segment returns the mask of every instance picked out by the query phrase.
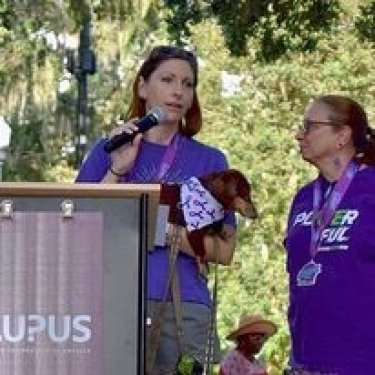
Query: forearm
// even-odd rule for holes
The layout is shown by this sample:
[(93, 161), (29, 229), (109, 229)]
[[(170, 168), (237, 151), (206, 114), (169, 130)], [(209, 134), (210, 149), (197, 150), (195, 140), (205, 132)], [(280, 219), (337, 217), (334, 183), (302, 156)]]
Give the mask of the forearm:
[(117, 183), (120, 181), (121, 177), (120, 175), (115, 174), (109, 169), (101, 181), (101, 183), (106, 183), (110, 184)]
[[(124, 176), (127, 172), (118, 172), (118, 169), (117, 169), (112, 166), (111, 166), (106, 173), (101, 181), (101, 183), (118, 183)], [(126, 169), (129, 170), (129, 168)]]
[[(211, 262), (217, 262), (223, 265), (229, 265), (231, 262), (234, 254), (235, 244), (235, 229), (231, 226), (225, 224), (220, 234), (209, 234), (204, 236), (205, 257), (204, 261)], [(185, 253), (191, 256), (196, 256), (187, 238), (187, 233), (186, 229), (181, 227), (180, 250)], [(174, 235), (176, 226), (170, 224), (168, 227), (167, 239), (167, 243), (170, 244)]]
[[(121, 181), (125, 174), (129, 172), (133, 165), (138, 152), (140, 141), (143, 135), (138, 134), (130, 144), (126, 144), (111, 153), (111, 164), (107, 172), (101, 181), (101, 183), (117, 183)], [(113, 134), (117, 134), (124, 130), (121, 128), (117, 128)], [(133, 129), (134, 125), (129, 123), (129, 126)]]
[(205, 236), (204, 242), (205, 244), (205, 260), (208, 262), (217, 262), (223, 265), (230, 265), (232, 261), (234, 253), (235, 247), (235, 228), (228, 225), (224, 225), (224, 227), (220, 234), (210, 235)]

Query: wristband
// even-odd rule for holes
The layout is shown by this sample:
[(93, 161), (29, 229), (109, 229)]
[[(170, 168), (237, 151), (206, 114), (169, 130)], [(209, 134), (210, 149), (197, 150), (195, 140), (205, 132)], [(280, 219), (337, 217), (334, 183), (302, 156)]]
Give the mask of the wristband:
[(121, 174), (117, 172), (112, 169), (112, 165), (109, 169), (109, 170), (114, 176), (118, 177), (122, 177), (127, 173)]

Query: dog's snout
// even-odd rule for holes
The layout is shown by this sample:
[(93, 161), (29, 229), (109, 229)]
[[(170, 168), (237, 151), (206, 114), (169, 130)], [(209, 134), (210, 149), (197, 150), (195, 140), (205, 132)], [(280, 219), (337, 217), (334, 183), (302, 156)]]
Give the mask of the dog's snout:
[(234, 202), (235, 207), (235, 211), (239, 212), (244, 217), (253, 219), (258, 217), (258, 215), (255, 206), (251, 200), (244, 200), (243, 198), (237, 197)]

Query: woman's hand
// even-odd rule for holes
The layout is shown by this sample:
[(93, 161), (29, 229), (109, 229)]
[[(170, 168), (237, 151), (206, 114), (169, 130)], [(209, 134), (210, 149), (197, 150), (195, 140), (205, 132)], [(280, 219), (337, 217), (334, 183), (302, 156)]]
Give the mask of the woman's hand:
[[(235, 236), (236, 232), (234, 227), (224, 224), (222, 232), (219, 234), (207, 234), (204, 239), (205, 253), (205, 261), (210, 262), (217, 262), (223, 265), (230, 265), (233, 258), (235, 247)], [(189, 255), (195, 257), (195, 254), (187, 238), (187, 233), (186, 228), (182, 227), (181, 229), (180, 250)], [(166, 242), (170, 247), (173, 236), (176, 230), (176, 225), (169, 222), (166, 237)]]
[[(101, 182), (104, 183), (115, 183), (119, 181), (123, 175), (124, 175), (130, 170), (134, 163), (139, 149), (140, 141), (142, 137), (142, 133), (138, 133), (135, 137), (132, 142), (126, 143), (112, 152), (111, 153), (111, 164), (110, 168), (107, 173), (104, 177)], [(117, 121), (116, 126), (109, 134), (109, 139), (124, 132), (128, 134), (132, 134), (138, 130), (138, 128), (135, 124), (136, 119), (135, 118), (125, 122), (123, 120)]]
[[(138, 133), (135, 137), (132, 142), (125, 143), (124, 145), (118, 148), (111, 153), (111, 157), (112, 163), (111, 169), (120, 175), (123, 175), (130, 170), (136, 158), (139, 148), (140, 141), (142, 137), (142, 133)], [(125, 123), (125, 122), (121, 120), (117, 122), (117, 126), (112, 130), (109, 136), (111, 138), (124, 132), (130, 135), (139, 130), (135, 123), (136, 119), (132, 119)]]

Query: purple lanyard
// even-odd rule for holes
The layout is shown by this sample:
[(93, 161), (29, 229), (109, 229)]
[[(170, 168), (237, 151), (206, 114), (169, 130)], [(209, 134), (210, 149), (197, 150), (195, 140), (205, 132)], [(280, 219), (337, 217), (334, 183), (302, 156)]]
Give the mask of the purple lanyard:
[[(165, 151), (158, 171), (155, 177), (155, 183), (161, 182), (171, 167), (176, 157), (178, 151), (181, 147), (183, 143), (184, 139), (178, 131), (173, 137), (171, 141), (167, 147)], [(134, 167), (123, 177), (122, 182), (126, 182), (130, 181), (132, 173)]]
[(161, 182), (171, 167), (176, 157), (179, 148), (181, 147), (183, 139), (183, 138), (178, 131), (173, 137), (164, 154), (157, 175), (157, 182)]
[(335, 186), (320, 211), (319, 209), (322, 203), (322, 195), (321, 182), (320, 178), (317, 178), (314, 183), (313, 198), (313, 211), (311, 229), (310, 251), (312, 258), (316, 255), (322, 232), (332, 218), (336, 209), (340, 203), (358, 170), (360, 165), (350, 162)]

